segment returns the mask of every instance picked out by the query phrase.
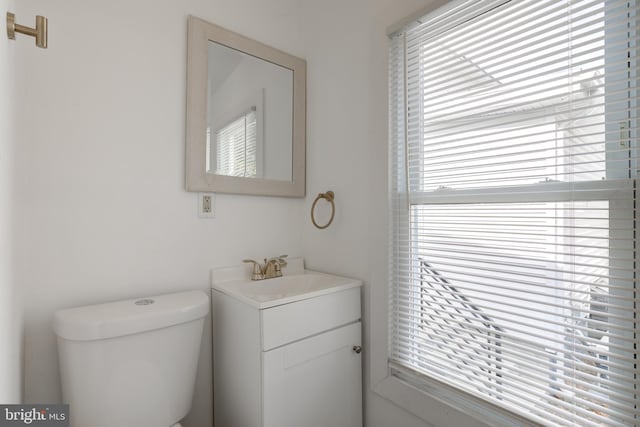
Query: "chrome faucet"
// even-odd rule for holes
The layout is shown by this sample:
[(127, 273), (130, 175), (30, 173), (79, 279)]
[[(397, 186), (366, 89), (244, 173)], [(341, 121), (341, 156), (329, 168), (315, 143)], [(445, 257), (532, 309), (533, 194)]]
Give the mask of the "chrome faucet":
[(253, 263), (253, 271), (251, 275), (251, 280), (257, 281), (258, 280), (268, 279), (282, 276), (282, 268), (288, 264), (285, 259), (288, 255), (281, 255), (279, 256), (268, 259), (264, 258), (264, 264), (261, 264), (254, 260), (248, 259), (242, 261), (248, 263)]

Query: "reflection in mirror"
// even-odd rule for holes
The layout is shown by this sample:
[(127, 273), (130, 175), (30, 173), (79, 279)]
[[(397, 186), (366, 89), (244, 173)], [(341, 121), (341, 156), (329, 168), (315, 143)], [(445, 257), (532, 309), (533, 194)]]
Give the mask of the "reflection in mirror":
[(199, 191), (296, 197), (305, 197), (306, 83), (306, 61), (192, 16), (188, 22), (186, 158), (186, 187), (188, 191)]
[(292, 181), (292, 127), (293, 71), (209, 40), (208, 49), (208, 77), (207, 172), (222, 175), (270, 179), (288, 181)]
[[(258, 144), (262, 150), (262, 141), (257, 141), (258, 134), (256, 130), (257, 122), (256, 106), (254, 104), (250, 110), (231, 122), (220, 125), (210, 123), (207, 128), (207, 173), (223, 175), (255, 178), (264, 174), (258, 170), (257, 163), (262, 163), (257, 160)], [(211, 127), (216, 129), (211, 137)]]

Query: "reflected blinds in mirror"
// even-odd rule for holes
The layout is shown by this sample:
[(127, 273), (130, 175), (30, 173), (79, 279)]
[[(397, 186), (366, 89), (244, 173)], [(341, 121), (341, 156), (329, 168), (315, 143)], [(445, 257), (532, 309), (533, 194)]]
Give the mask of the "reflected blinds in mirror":
[(215, 173), (223, 175), (242, 177), (257, 177), (257, 149), (256, 126), (256, 111), (254, 107), (247, 113), (216, 131), (214, 136), (216, 143), (216, 166)]

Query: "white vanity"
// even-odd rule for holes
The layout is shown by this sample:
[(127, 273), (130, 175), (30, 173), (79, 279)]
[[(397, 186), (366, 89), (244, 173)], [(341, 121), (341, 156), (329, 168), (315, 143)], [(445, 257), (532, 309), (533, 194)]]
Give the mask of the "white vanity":
[(360, 281), (352, 279), (304, 270), (302, 258), (290, 259), (282, 277), (257, 281), (249, 280), (251, 269), (247, 266), (212, 269), (213, 374), (214, 380), (214, 413), (215, 427), (362, 427), (361, 334)]

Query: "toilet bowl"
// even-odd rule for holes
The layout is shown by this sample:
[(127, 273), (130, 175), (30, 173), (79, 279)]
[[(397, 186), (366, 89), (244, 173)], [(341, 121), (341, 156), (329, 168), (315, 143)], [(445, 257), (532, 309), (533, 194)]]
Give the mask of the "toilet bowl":
[(209, 309), (209, 297), (202, 291), (191, 291), (75, 308), (59, 311), (54, 314), (53, 329), (57, 336), (58, 351), (64, 403), (69, 403), (71, 427), (181, 427), (179, 422), (190, 410), (192, 400), (204, 321)]

